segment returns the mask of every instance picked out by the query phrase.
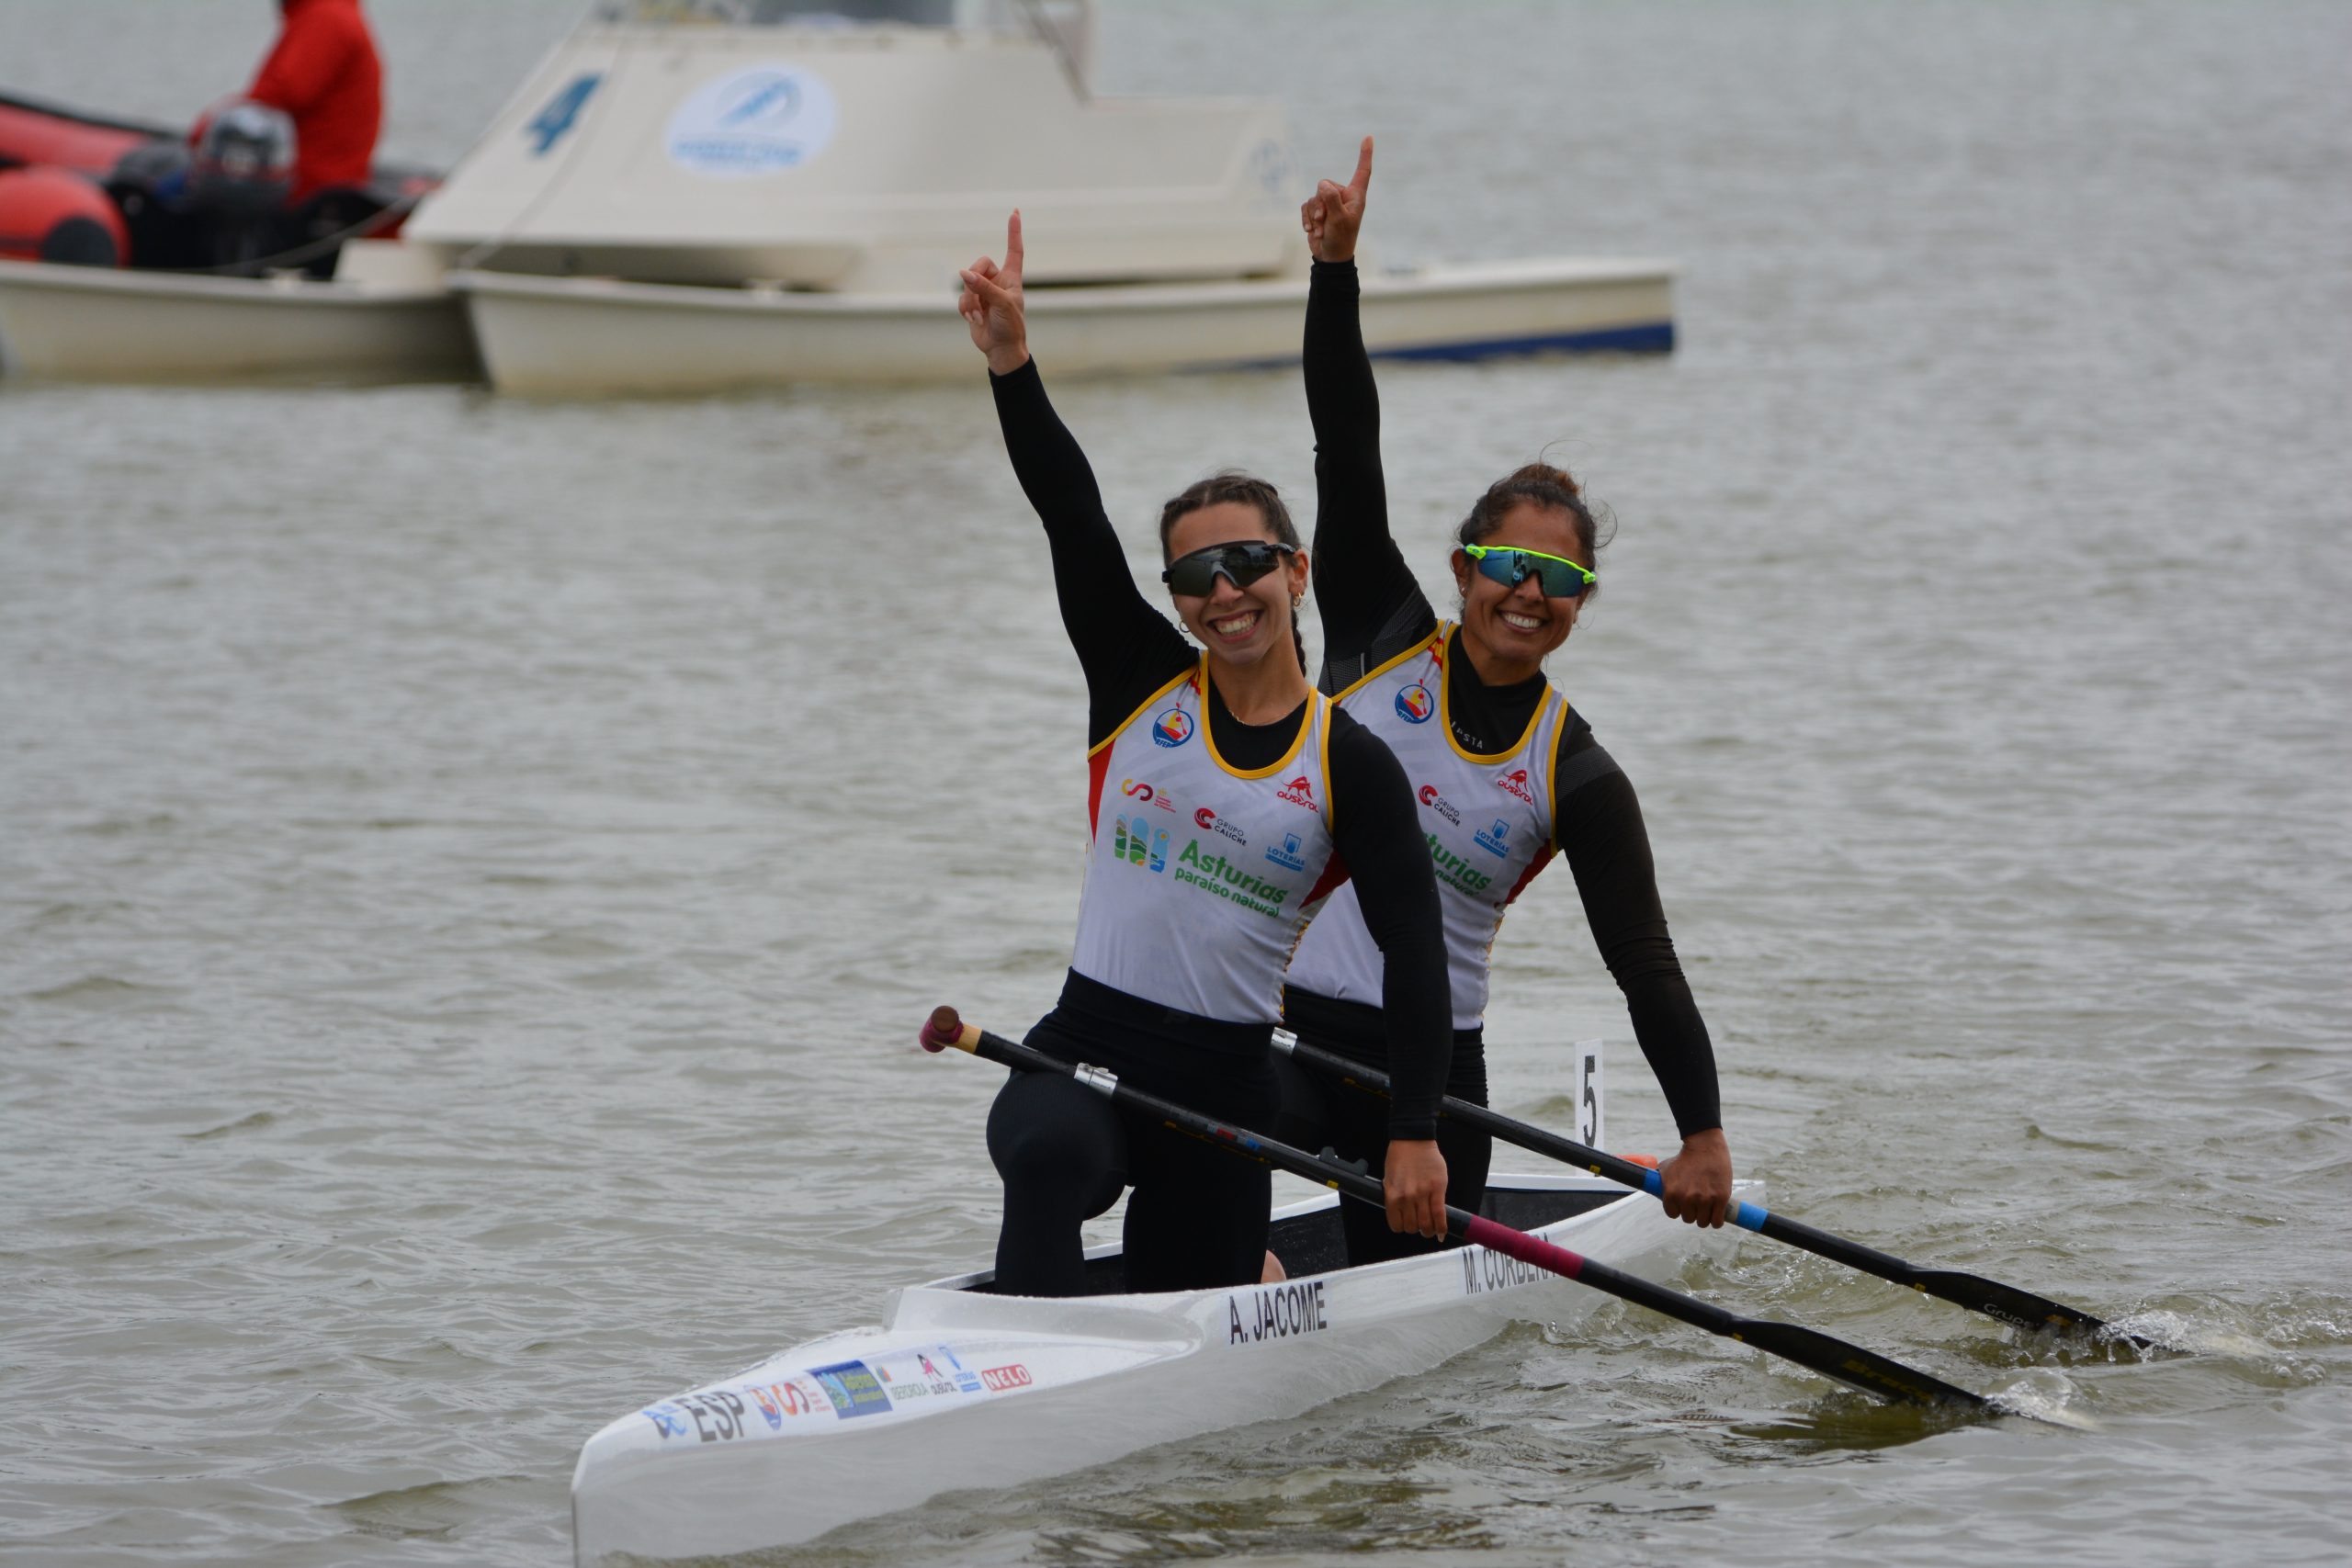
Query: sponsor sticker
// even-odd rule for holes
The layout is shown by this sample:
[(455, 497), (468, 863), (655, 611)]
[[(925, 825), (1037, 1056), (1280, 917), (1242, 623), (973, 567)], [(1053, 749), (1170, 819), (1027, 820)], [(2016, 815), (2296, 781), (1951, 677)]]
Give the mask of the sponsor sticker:
[(1196, 721), (1190, 713), (1181, 708), (1171, 708), (1158, 716), (1153, 724), (1152, 736), (1155, 744), (1164, 748), (1174, 748), (1185, 744), (1192, 737), (1196, 728)]
[(1313, 1280), (1228, 1293), (1228, 1348), (1293, 1338), (1326, 1331), (1329, 1325), (1324, 1280)]
[(1167, 847), (1170, 835), (1167, 828), (1147, 822), (1139, 814), (1132, 818), (1123, 815), (1115, 817), (1111, 852), (1114, 862), (1148, 868), (1152, 872), (1164, 873), (1167, 865)]
[(795, 168), (820, 154), (832, 138), (837, 123), (837, 103), (824, 79), (804, 69), (779, 62), (741, 68), (711, 80), (686, 98), (672, 116), (666, 130), (666, 150), (673, 163), (690, 173), (719, 178), (752, 178)]
[(1194, 812), (1194, 819), (1197, 826), (1205, 830), (1212, 831), (1241, 846), (1246, 846), (1248, 842), (1246, 834), (1227, 819), (1220, 818), (1209, 807), (1201, 807)]
[(1175, 881), (1198, 886), (1261, 915), (1279, 918), (1284, 914), (1283, 907), (1292, 889), (1270, 883), (1221, 854), (1204, 854), (1198, 840), (1190, 840), (1178, 858), (1180, 865)]
[(1476, 842), (1481, 848), (1499, 857), (1508, 857), (1510, 852), (1508, 841), (1510, 829), (1507, 820), (1497, 818), (1489, 828), (1482, 829), (1475, 834)]
[(964, 1393), (978, 1393), (984, 1387), (978, 1376), (962, 1363), (951, 1348), (944, 1346), (935, 1347), (940, 1359), (947, 1363), (959, 1390)]
[(889, 1412), (892, 1406), (884, 1384), (863, 1361), (854, 1360), (825, 1367), (810, 1369), (808, 1374), (830, 1399), (838, 1416), (844, 1419)]
[(1436, 874), (1441, 882), (1467, 893), (1483, 893), (1493, 884), (1492, 874), (1477, 870), (1433, 834), (1425, 834)]
[(1123, 793), (1143, 803), (1151, 804), (1164, 810), (1174, 811), (1178, 807), (1166, 792), (1148, 783), (1129, 779), (1123, 781)]
[(1311, 810), (1318, 809), (1309, 779), (1303, 774), (1294, 778), (1276, 791), (1279, 798)]
[(1442, 796), (1434, 784), (1424, 784), (1419, 788), (1417, 797), (1423, 807), (1435, 811), (1451, 824), (1460, 826), (1463, 820), (1460, 811)]
[(816, 1413), (831, 1405), (820, 1395), (797, 1382), (789, 1381), (765, 1385), (752, 1385), (746, 1390), (771, 1430), (780, 1430), (785, 1419)]
[(745, 1435), (749, 1406), (740, 1394), (725, 1389), (676, 1396), (640, 1412), (655, 1422), (662, 1440), (684, 1436), (690, 1424), (697, 1441), (707, 1443), (729, 1440)]
[(1295, 832), (1284, 834), (1281, 845), (1270, 846), (1265, 852), (1265, 860), (1292, 871), (1303, 871), (1304, 861), (1300, 852), (1302, 845), (1301, 836)]
[(1014, 1363), (1004, 1366), (983, 1370), (980, 1376), (987, 1388), (996, 1392), (1005, 1392), (1015, 1389), (1033, 1386), (1032, 1375), (1023, 1364)]
[(1395, 700), (1396, 713), (1406, 721), (1416, 725), (1425, 723), (1434, 715), (1436, 705), (1433, 697), (1426, 685), (1417, 682), (1399, 690)]
[(1535, 804), (1530, 786), (1528, 771), (1524, 768), (1519, 768), (1498, 776), (1497, 783), (1504, 791), (1531, 805)]

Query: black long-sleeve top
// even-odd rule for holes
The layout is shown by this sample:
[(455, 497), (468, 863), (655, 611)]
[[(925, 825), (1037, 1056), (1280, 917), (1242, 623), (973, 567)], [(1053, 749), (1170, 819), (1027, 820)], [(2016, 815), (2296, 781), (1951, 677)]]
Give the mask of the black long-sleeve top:
[[(1379, 444), (1377, 389), (1360, 327), (1358, 276), (1352, 261), (1313, 266), (1303, 354), (1307, 400), (1316, 439), (1318, 504), (1312, 554), (1313, 579), (1327, 639), (1323, 688), (1331, 693), (1433, 634), (1439, 619), (1390, 532)], [(1625, 998), (1634, 1030), (1684, 1136), (1721, 1125), (1719, 1086), (1709, 1035), (1677, 959), (1657, 886), (1653, 857), (1638, 802), (1629, 780), (1571, 706), (1554, 778), (1555, 840), (1572, 872), (1600, 954)], [(1473, 753), (1491, 754), (1525, 731), (1548, 689), (1542, 673), (1510, 686), (1487, 686), (1463, 650), (1457, 628), (1444, 661), (1449, 712), (1457, 741)]]
[[(1386, 744), (1336, 707), (1331, 714), (1328, 758), (1335, 847), (1355, 883), (1367, 926), (1383, 953), (1385, 1031), (1396, 1090), (1391, 1111), (1392, 1138), (1431, 1138), (1452, 1052), (1451, 998), (1438, 895), (1408, 780)], [(1001, 426), (1017, 479), (1046, 527), (1061, 616), (1087, 682), (1090, 747), (1102, 743), (1148, 698), (1201, 658), (1181, 631), (1137, 591), (1091, 469), (1078, 443), (1052, 408), (1034, 360), (1007, 376), (990, 376)], [(1306, 704), (1271, 725), (1245, 725), (1233, 716), (1211, 679), (1204, 711), (1219, 754), (1242, 769), (1270, 766), (1289, 750), (1306, 717)]]

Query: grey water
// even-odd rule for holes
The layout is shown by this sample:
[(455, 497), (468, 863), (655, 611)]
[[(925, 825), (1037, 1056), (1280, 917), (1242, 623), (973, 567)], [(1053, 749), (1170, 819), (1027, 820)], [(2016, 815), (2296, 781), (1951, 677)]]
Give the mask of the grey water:
[[(786, 1562), (1467, 1562), (2325, 1563), (2352, 1557), (2344, 1475), (2352, 1432), (2352, 12), (2329, 3), (1246, 5), (1105, 6), (1102, 89), (1278, 96), (1303, 170), (1345, 175), (1359, 135), (1380, 138), (1366, 242), (1389, 261), (1578, 253), (1675, 258), (1680, 345), (1670, 357), (1384, 368), (1387, 460), (1399, 536), (1435, 587), (1447, 526), (1492, 477), (1547, 451), (1614, 510), (1602, 596), (1552, 671), (1640, 787), (1677, 940), (1718, 1046), (1732, 1150), (1781, 1209), (1922, 1261), (1984, 1272), (2179, 1339), (2184, 1356), (2071, 1354), (1755, 1238), (1678, 1282), (2096, 1425), (1923, 1424), (1701, 1334), (1614, 1307), (1573, 1339), (1531, 1326), (1374, 1393), (1000, 1495), (963, 1495), (775, 1556)], [(0, 1560), (29, 1563), (548, 1564), (568, 1561), (567, 1477), (582, 1440), (610, 1418), (822, 1331), (876, 1320), (885, 1292), (986, 1256), (996, 1195), (980, 1134), (994, 1072), (915, 1054), (910, 1032), (937, 1001), (1011, 1032), (1049, 1005), (1069, 951), (1080, 848), (1082, 709), (1032, 519), (1006, 469), (977, 358), (968, 386), (655, 402), (523, 403), (461, 388), (194, 391), (0, 384)], [(243, 80), (275, 19), (264, 0), (11, 0), (0, 8), (0, 89), (176, 120)], [(1311, 445), (1294, 374), (1055, 383), (1141, 568), (1159, 500), (1217, 465), (1259, 468), (1312, 509)], [(1611, 1144), (1661, 1150), (1671, 1130), (1564, 874), (1525, 897), (1498, 944), (1491, 1055), (1502, 1109), (1566, 1127), (1569, 1040), (1610, 1036)], [(387, 153), (452, 161), (580, 8), (554, 0), (373, 0), (390, 69)]]

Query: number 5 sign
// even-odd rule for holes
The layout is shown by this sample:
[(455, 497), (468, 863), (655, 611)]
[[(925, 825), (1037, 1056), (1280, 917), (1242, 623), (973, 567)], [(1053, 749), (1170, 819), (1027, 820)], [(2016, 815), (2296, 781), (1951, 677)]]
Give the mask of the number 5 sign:
[(1604, 1150), (1603, 1120), (1602, 1042), (1596, 1040), (1578, 1042), (1573, 1047), (1577, 1061), (1577, 1140), (1589, 1147)]

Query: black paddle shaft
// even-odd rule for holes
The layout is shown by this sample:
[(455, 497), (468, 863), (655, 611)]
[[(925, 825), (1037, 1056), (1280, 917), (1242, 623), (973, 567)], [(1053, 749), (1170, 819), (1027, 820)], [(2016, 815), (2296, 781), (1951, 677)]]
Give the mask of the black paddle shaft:
[[(1744, 1317), (1449, 1204), (1445, 1213), (1450, 1234), (1716, 1335), (1765, 1350), (1891, 1402), (2007, 1414), (1983, 1397), (1878, 1354), (1812, 1330), (1780, 1323)], [(1351, 1198), (1385, 1209), (1385, 1193), (1380, 1180), (1356, 1169), (1220, 1122), (1130, 1087), (1106, 1070), (1069, 1063), (959, 1021), (952, 1009), (941, 1008), (919, 1038), (933, 1052), (951, 1044), (1018, 1070), (1051, 1072), (1074, 1078), (1120, 1104), (1236, 1155), (1321, 1183)]]
[[(1735, 1204), (1735, 1222), (1763, 1235), (1821, 1256), (1848, 1267), (1966, 1307), (2023, 1330), (2087, 1334), (2124, 1341), (2143, 1348), (2158, 1348), (2156, 1342), (2110, 1326), (2102, 1319), (2023, 1290), (1965, 1272), (1919, 1269), (1887, 1253), (1748, 1204)], [(1649, 1168), (1598, 1150), (1448, 1095), (1441, 1100), (1442, 1114), (1515, 1145), (1576, 1166), (1637, 1190), (1657, 1192), (1657, 1173)], [(1294, 1058), (1361, 1090), (1384, 1097), (1390, 1093), (1392, 1080), (1377, 1070), (1299, 1041), (1278, 1032), (1275, 1043)]]

